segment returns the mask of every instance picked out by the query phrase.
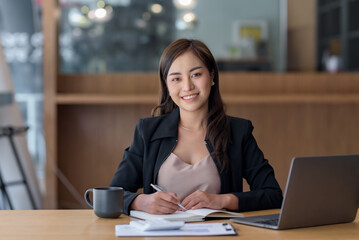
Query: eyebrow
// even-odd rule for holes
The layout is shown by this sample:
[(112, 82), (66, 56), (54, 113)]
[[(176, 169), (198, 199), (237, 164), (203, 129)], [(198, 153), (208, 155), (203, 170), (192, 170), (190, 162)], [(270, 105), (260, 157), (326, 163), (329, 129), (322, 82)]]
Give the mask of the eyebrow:
[[(195, 70), (203, 68), (202, 66), (197, 66), (191, 69), (190, 70), (189, 72), (195, 71)], [(168, 76), (175, 75), (181, 75), (181, 73), (179, 72), (173, 72), (169, 74), (168, 75)]]

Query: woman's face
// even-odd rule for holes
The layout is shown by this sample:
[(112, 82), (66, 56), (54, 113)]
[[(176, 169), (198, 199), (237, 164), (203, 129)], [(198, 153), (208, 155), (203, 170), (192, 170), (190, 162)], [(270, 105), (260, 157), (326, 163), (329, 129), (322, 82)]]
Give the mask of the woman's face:
[(181, 111), (194, 112), (199, 112), (208, 111), (208, 99), (210, 94), (212, 81), (213, 81), (210, 73), (202, 61), (191, 51), (187, 51), (174, 60), (168, 72), (167, 78), (166, 80), (170, 96), (175, 103), (180, 109)]

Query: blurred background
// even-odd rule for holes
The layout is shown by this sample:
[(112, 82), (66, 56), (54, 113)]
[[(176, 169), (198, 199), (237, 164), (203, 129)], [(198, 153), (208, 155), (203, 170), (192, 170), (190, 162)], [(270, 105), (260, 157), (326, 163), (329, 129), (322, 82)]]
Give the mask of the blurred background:
[[(47, 207), (83, 207), (81, 201), (84, 185), (76, 185), (70, 176), (84, 173), (71, 170), (75, 160), (65, 154), (71, 144), (64, 142), (79, 140), (94, 133), (80, 132), (78, 138), (73, 138), (72, 132), (77, 132), (67, 122), (75, 123), (79, 116), (93, 116), (104, 111), (126, 112), (123, 105), (129, 101), (129, 108), (136, 108), (136, 115), (129, 109), (131, 132), (136, 119), (147, 114), (137, 112), (142, 108), (149, 114), (148, 102), (155, 105), (155, 89), (147, 102), (147, 95), (134, 100), (83, 98), (79, 94), (67, 99), (63, 94), (95, 93), (117, 95), (128, 90), (132, 93), (146, 93), (139, 85), (125, 87), (115, 86), (118, 90), (111, 90), (113, 83), (101, 88), (95, 87), (95, 81), (110, 83), (116, 79), (132, 82), (136, 79), (155, 79), (160, 56), (165, 47), (174, 40), (182, 37), (200, 39), (206, 43), (216, 58), (220, 71), (224, 74), (253, 74), (265, 78), (274, 74), (302, 73), (353, 74), (351, 78), (356, 78), (359, 67), (359, 0), (307, 0), (303, 1), (285, 0), (147, 0), (0, 0), (0, 38), (4, 59), (8, 66), (14, 90), (14, 96), (25, 125), (30, 127), (26, 133), (26, 141), (42, 196), (47, 196)], [(111, 167), (116, 169), (123, 149), (110, 150)], [(106, 183), (113, 173), (109, 172), (109, 176), (100, 182), (90, 181), (88, 185)], [(46, 132), (50, 137), (45, 141), (45, 121), (47, 117), (49, 127)], [(63, 199), (58, 195), (57, 188), (69, 195)], [(91, 83), (82, 88), (82, 79), (88, 79)], [(131, 139), (119, 144), (116, 148), (123, 148)], [(92, 127), (98, 124), (104, 125), (103, 120), (98, 120)], [(47, 91), (47, 104), (43, 101)], [(83, 126), (80, 120), (77, 130)], [(49, 177), (45, 172), (52, 172)], [(283, 183), (286, 177), (283, 173)]]

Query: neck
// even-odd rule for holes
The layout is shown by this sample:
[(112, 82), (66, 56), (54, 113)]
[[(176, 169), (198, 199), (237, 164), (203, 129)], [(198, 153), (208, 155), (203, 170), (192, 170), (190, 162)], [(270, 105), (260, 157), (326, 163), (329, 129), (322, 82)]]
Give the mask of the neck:
[(183, 128), (194, 131), (201, 130), (202, 130), (205, 128), (206, 128), (207, 121), (206, 116), (207, 118), (207, 112), (194, 113), (190, 112), (180, 111), (180, 119), (179, 123)]

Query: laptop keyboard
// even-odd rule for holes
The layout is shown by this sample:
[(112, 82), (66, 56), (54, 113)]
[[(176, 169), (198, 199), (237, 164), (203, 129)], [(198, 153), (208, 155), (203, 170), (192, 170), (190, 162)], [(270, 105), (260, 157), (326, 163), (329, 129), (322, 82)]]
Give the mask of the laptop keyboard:
[(264, 220), (256, 221), (257, 223), (270, 225), (277, 226), (278, 224), (279, 219), (267, 219), (269, 220)]

